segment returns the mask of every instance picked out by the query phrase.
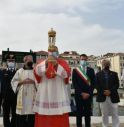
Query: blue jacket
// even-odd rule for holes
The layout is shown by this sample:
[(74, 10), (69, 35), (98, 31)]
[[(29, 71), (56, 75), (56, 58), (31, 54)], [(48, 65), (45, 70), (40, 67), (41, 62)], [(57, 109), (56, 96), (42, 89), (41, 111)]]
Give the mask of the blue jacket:
[(5, 69), (3, 70), (1, 70), (0, 75), (1, 89), (1, 93), (2, 99), (5, 99), (6, 97), (10, 97), (10, 93), (14, 93), (11, 86), (11, 80), (13, 77), (16, 71), (17, 70), (10, 71), (12, 70)]

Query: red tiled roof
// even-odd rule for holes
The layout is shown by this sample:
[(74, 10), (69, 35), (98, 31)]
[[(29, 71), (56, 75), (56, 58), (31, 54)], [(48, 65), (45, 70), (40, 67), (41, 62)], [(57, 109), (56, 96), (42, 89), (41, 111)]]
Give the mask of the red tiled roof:
[(38, 55), (48, 55), (48, 52), (44, 51), (40, 50), (42, 51), (36, 51), (34, 52)]

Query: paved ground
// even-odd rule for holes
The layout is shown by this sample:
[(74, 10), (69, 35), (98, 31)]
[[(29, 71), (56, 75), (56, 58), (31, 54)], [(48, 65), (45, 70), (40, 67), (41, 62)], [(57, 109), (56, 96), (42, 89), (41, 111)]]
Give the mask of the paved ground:
[[(102, 127), (102, 125), (100, 124), (93, 124), (92, 127)], [(77, 127), (75, 125), (71, 125), (70, 127)], [(120, 127), (124, 127), (124, 123), (123, 125), (122, 123)], [(113, 127), (111, 125), (108, 127)], [(3, 127), (1, 124), (0, 127)]]
[[(102, 127), (101, 121), (101, 117), (91, 117), (92, 119), (92, 124), (93, 122), (92, 127)], [(75, 117), (71, 117), (69, 118), (70, 122), (70, 127), (76, 127), (75, 122), (76, 124), (76, 120)], [(120, 119), (120, 123), (121, 123), (120, 127), (124, 127), (124, 116), (120, 116), (119, 119)], [(2, 125), (2, 121), (3, 121), (1, 116), (0, 118), (0, 127), (4, 127)], [(112, 122), (110, 118), (110, 122), (111, 124)], [(110, 125), (109, 127), (112, 127), (110, 123)], [(84, 124), (84, 121), (83, 122)]]
[[(102, 127), (102, 126), (101, 122), (100, 124), (92, 124), (92, 127)], [(76, 127), (76, 125), (74, 124), (72, 125), (69, 126), (71, 127)], [(120, 127), (124, 127), (124, 122), (123, 124), (121, 123)], [(111, 123), (109, 127), (113, 127), (111, 125)], [(1, 124), (0, 127), (3, 127)]]
[[(102, 125), (100, 124), (93, 124), (92, 127), (102, 127)], [(69, 127), (76, 127), (76, 125), (72, 125)], [(124, 124), (121, 124), (120, 127), (124, 127)], [(113, 127), (111, 125), (108, 127)]]

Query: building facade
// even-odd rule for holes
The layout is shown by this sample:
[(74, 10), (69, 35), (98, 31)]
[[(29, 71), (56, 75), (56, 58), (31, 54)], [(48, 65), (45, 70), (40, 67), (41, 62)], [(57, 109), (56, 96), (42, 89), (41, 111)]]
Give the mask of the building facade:
[[(111, 63), (111, 68), (109, 68), (113, 71), (117, 72), (119, 77), (119, 81), (121, 78), (121, 77), (124, 67), (124, 53), (109, 53), (100, 57), (98, 57), (97, 62), (97, 66), (100, 66), (102, 69), (102, 60), (105, 59), (109, 60)], [(122, 86), (121, 82), (120, 83)], [(120, 87), (122, 87), (121, 85)]]

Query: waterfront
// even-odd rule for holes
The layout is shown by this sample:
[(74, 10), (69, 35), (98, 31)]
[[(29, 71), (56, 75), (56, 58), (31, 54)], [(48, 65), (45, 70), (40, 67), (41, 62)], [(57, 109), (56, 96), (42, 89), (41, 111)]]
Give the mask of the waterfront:
[[(96, 97), (94, 97), (93, 106), (93, 116), (100, 116), (101, 114), (100, 110), (99, 103), (96, 102)], [(124, 116), (124, 104), (123, 102), (123, 106), (119, 106), (119, 116)]]
[[(124, 116), (124, 89), (119, 89), (118, 92), (119, 90), (120, 102), (119, 104), (118, 102), (119, 108), (119, 116)], [(96, 101), (96, 96), (94, 96), (93, 103), (93, 116), (100, 116), (101, 115), (99, 103), (97, 102)]]
[[(119, 90), (120, 102), (119, 104), (118, 102), (119, 108), (119, 116), (124, 116), (124, 89), (119, 89), (118, 92)], [(94, 95), (93, 100), (93, 116), (101, 116), (100, 106), (98, 102), (96, 102), (96, 95)], [(73, 96), (72, 95), (71, 100), (75, 101), (74, 100), (74, 93)], [(72, 90), (71, 88), (72, 92), (73, 94), (74, 92), (73, 88)], [(72, 108), (75, 110), (75, 107)]]

